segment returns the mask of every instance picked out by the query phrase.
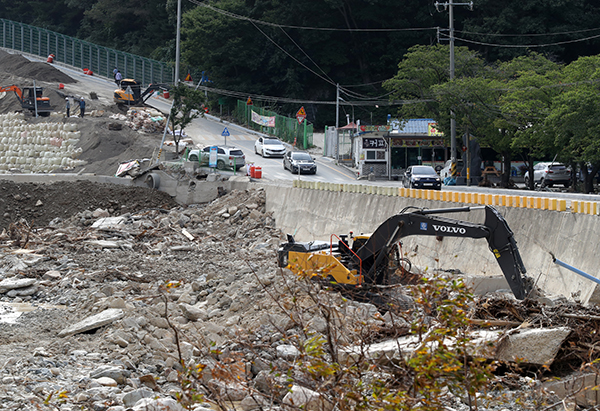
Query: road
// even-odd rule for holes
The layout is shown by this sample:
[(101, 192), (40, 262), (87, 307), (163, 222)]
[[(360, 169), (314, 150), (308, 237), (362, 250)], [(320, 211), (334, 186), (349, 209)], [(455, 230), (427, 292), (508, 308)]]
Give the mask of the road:
[[(262, 168), (263, 179), (269, 181), (289, 181), (299, 178), (304, 180), (339, 183), (368, 184), (400, 187), (401, 183), (397, 181), (381, 180), (373, 181), (357, 180), (353, 172), (344, 167), (335, 165), (333, 159), (313, 154), (317, 162), (318, 170), (317, 175), (293, 175), (288, 171), (283, 169), (282, 160), (273, 158), (264, 158), (254, 153), (254, 142), (258, 138), (259, 133), (222, 120), (210, 114), (194, 120), (185, 132), (193, 139), (194, 143), (203, 147), (207, 145), (225, 144), (225, 137), (221, 136), (226, 127), (230, 134), (227, 138), (227, 144), (241, 148), (245, 154), (247, 163), (254, 163)], [(115, 83), (107, 78), (84, 75), (81, 70), (62, 65), (55, 66), (82, 83), (78, 86), (87, 95), (90, 90), (96, 91), (103, 104), (111, 104)], [(539, 197), (547, 197), (595, 201), (599, 197), (593, 194), (563, 193), (555, 191), (549, 192), (530, 191), (519, 189), (514, 190), (471, 186), (450, 186), (441, 188), (445, 190), (479, 192), (513, 195), (525, 195)], [(167, 114), (170, 110), (170, 101), (162, 98), (150, 98), (147, 104)], [(233, 174), (233, 171), (224, 171), (223, 174)], [(42, 61), (34, 57), (29, 56), (31, 60)], [(293, 148), (288, 145), (288, 149)]]

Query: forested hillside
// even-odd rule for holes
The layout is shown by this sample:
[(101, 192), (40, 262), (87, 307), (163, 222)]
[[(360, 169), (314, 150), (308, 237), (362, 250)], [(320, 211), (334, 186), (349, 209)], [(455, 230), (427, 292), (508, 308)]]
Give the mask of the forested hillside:
[[(198, 73), (205, 70), (214, 87), (239, 92), (310, 101), (335, 101), (336, 83), (342, 85), (342, 99), (355, 101), (377, 96), (387, 98), (382, 83), (396, 74), (400, 60), (411, 46), (436, 44), (439, 38), (447, 45), (448, 12), (441, 5), (437, 11), (433, 0), (308, 0), (295, 2), (271, 0), (220, 0), (210, 1), (182, 0), (183, 11), (181, 76), (189, 70), (198, 80)], [(507, 60), (533, 50), (558, 63), (570, 63), (580, 56), (600, 54), (600, 11), (597, 3), (590, 0), (523, 0), (519, 2), (504, 0), (476, 0), (472, 11), (463, 6), (455, 6), (456, 44), (477, 51), (488, 61)], [(177, 0), (28, 0), (18, 1), (0, 0), (0, 17), (42, 27), (109, 47), (165, 61), (175, 61), (175, 43)], [(372, 112), (375, 122), (382, 121), (390, 110), (355, 105), (355, 116), (366, 120)], [(308, 103), (307, 108), (310, 120), (330, 119), (332, 107)], [(285, 114), (297, 106), (279, 108)]]

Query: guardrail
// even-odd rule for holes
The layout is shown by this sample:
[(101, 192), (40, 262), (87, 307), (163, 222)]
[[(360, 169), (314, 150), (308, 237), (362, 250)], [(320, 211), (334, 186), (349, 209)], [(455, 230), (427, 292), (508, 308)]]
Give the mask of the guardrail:
[(474, 204), (545, 210), (558, 211), (562, 212), (567, 211), (574, 213), (596, 215), (600, 214), (600, 204), (596, 201), (570, 200), (570, 204), (564, 199), (541, 197), (533, 197), (529, 196), (463, 192), (416, 189), (397, 187), (351, 184), (332, 183), (300, 180), (293, 180), (293, 187), (308, 189), (345, 192), (402, 197), (419, 199), (467, 204)]
[(88, 68), (98, 75), (113, 78), (113, 67), (118, 67), (124, 78), (132, 78), (140, 81), (145, 85), (152, 83), (173, 83), (174, 69), (172, 64), (166, 63), (100, 46), (55, 32), (33, 26), (4, 19), (0, 19), (0, 47), (1, 47), (39, 56), (45, 59), (50, 54), (55, 54), (54, 61), (81, 68)]

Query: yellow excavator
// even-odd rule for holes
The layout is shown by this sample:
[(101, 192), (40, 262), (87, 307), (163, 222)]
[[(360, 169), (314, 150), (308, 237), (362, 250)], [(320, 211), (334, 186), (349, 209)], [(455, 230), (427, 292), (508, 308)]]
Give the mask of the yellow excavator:
[(43, 96), (43, 87), (25, 87), (21, 88), (15, 85), (0, 87), (0, 93), (10, 92), (10, 91), (14, 92), (24, 110), (29, 110), (33, 113), (42, 116), (49, 116), (53, 109), (50, 105), (50, 99)]
[(118, 105), (130, 105), (132, 106), (144, 104), (151, 96), (153, 92), (161, 90), (164, 91), (169, 91), (169, 87), (167, 85), (158, 83), (150, 84), (146, 89), (142, 91), (142, 85), (139, 81), (132, 79), (123, 79), (120, 83), (120, 87), (114, 91), (114, 102)]
[[(531, 280), (525, 276), (526, 271), (517, 247), (513, 234), (505, 220), (495, 208), (488, 206), (438, 209), (419, 209), (409, 212), (410, 207), (391, 217), (379, 226), (371, 236), (332, 235), (330, 241), (296, 242), (290, 234), (286, 243), (281, 244), (278, 253), (278, 265), (290, 269), (297, 274), (303, 273), (311, 277), (320, 276), (343, 287), (353, 287), (360, 286), (366, 289), (370, 286), (387, 285), (393, 283), (392, 277), (397, 269), (403, 267), (407, 263), (399, 251), (399, 241), (403, 236), (420, 235), (443, 237), (485, 238), (501, 269), (515, 297), (521, 300), (525, 298), (531, 289)], [(442, 217), (438, 214), (464, 212), (485, 209), (485, 223), (479, 224)]]

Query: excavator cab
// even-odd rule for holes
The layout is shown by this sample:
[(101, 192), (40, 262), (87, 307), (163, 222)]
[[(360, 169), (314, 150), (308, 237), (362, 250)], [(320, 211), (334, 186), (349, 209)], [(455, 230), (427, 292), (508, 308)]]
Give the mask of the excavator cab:
[(43, 96), (43, 87), (28, 87), (20, 88), (14, 84), (12, 86), (0, 87), (0, 92), (13, 91), (18, 99), (23, 109), (28, 110), (35, 114), (36, 113), (41, 116), (49, 116), (53, 109), (50, 104), (50, 99)]
[(120, 83), (120, 87), (114, 91), (114, 102), (118, 105), (137, 105), (144, 104), (154, 91), (161, 90), (165, 91), (169, 90), (168, 86), (161, 84), (150, 84), (146, 89), (142, 91), (142, 83), (134, 79), (123, 79)]

